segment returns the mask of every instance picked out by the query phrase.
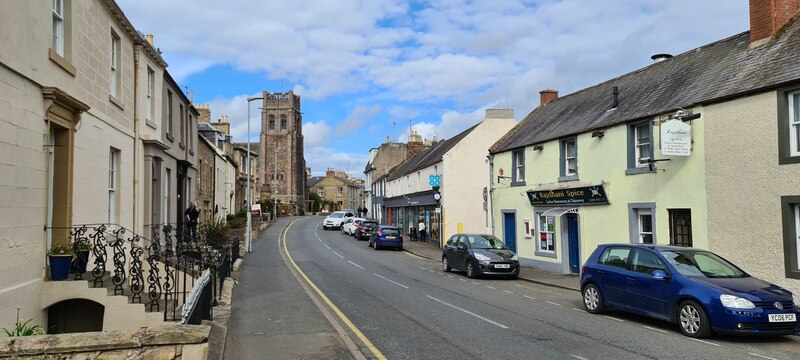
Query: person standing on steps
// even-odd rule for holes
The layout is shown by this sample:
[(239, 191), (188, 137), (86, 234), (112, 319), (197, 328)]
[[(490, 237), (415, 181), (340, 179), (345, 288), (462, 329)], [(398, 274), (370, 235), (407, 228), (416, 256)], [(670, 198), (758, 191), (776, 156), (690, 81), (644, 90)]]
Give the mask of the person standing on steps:
[(191, 201), (189, 207), (185, 210), (184, 215), (184, 219), (186, 223), (188, 231), (189, 239), (190, 241), (195, 242), (197, 241), (197, 227), (200, 210), (196, 209), (196, 201)]

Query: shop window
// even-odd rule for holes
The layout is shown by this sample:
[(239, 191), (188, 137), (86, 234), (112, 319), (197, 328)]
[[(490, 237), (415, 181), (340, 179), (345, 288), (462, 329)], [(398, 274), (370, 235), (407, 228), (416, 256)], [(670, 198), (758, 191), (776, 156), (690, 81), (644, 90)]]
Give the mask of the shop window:
[(653, 172), (651, 168), (651, 162), (654, 151), (653, 138), (653, 126), (652, 121), (648, 121), (628, 125), (628, 161), (626, 174), (630, 175)]
[(784, 259), (785, 273), (787, 278), (800, 279), (800, 196), (783, 196), (781, 199), (782, 221), (783, 219)]
[(563, 139), (561, 140), (560, 145), (561, 161), (559, 181), (569, 181), (578, 180), (577, 155), (577, 140), (574, 136), (573, 138)]
[(676, 246), (691, 247), (693, 246), (692, 237), (691, 209), (669, 209), (670, 237), (670, 244)]
[(525, 185), (525, 166), (524, 149), (520, 149), (512, 152), (512, 161), (513, 165), (512, 174), (512, 186), (520, 186)]
[(630, 242), (636, 244), (656, 244), (656, 236), (654, 216), (655, 212), (655, 203), (631, 203), (629, 206), (629, 218)]
[(551, 253), (555, 253), (555, 243), (556, 239), (555, 234), (555, 217), (551, 216), (545, 216), (540, 213), (537, 217), (537, 229), (538, 231), (537, 252)]

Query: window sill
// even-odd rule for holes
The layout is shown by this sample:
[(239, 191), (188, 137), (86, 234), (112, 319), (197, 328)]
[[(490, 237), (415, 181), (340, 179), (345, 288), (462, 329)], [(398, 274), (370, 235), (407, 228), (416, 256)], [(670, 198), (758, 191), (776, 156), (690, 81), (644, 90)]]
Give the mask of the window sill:
[(649, 173), (653, 173), (657, 172), (654, 170), (650, 170), (650, 168), (648, 167), (637, 167), (635, 168), (629, 168), (625, 170), (625, 174), (628, 175), (633, 175)]
[(554, 251), (552, 252), (537, 251), (539, 250), (535, 251), (535, 256), (545, 257), (550, 258), (557, 258), (557, 254)]
[(171, 142), (174, 142), (174, 137), (169, 133), (166, 134), (167, 139)]
[(525, 186), (526, 184), (526, 182), (524, 180), (522, 181), (511, 182), (510, 186), (514, 187), (515, 186)]
[(800, 155), (789, 155), (787, 156), (781, 156), (779, 159), (779, 165), (797, 164), (800, 163)]
[(145, 121), (146, 125), (147, 125), (153, 129), (153, 130), (157, 130), (157, 126), (154, 122), (149, 119), (146, 119)]
[(51, 48), (49, 48), (48, 56), (50, 60), (54, 62), (54, 63), (74, 77), (75, 77), (77, 72), (75, 67), (67, 60), (56, 52)]
[(193, 156), (195, 155), (194, 151), (191, 149), (190, 148), (189, 153), (192, 157)]
[(577, 175), (572, 175), (568, 176), (560, 176), (558, 179), (559, 182), (578, 181), (579, 180), (579, 176)]
[(186, 147), (185, 146), (183, 143), (179, 143), (179, 145), (180, 149), (185, 150)]
[(109, 101), (113, 104), (118, 108), (123, 111), (125, 111), (124, 105), (115, 97), (113, 95), (109, 95)]

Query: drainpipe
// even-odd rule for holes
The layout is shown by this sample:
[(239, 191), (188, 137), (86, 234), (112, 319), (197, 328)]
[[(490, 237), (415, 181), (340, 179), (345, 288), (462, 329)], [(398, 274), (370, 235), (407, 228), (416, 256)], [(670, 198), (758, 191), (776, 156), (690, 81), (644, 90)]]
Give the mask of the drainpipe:
[(139, 183), (139, 149), (138, 151), (140, 134), (139, 133), (138, 104), (139, 76), (139, 54), (141, 49), (141, 45), (137, 44), (134, 47), (134, 98), (133, 103), (134, 125), (133, 171), (133, 227), (134, 231), (139, 232), (138, 223), (138, 203), (139, 193), (138, 189)]
[[(490, 153), (487, 157), (489, 164), (489, 187), (488, 210), (487, 217), (491, 217), (491, 227), (490, 232), (493, 236), (495, 232), (495, 225), (493, 213), (493, 203), (494, 183), (493, 181), (494, 165), (493, 163), (494, 155)], [(487, 222), (487, 232), (488, 230), (488, 219)]]

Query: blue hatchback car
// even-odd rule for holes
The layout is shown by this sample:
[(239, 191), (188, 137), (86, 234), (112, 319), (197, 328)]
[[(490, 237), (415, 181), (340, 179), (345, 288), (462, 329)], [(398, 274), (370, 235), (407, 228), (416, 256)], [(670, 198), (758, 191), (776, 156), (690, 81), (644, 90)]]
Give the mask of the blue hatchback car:
[(399, 229), (397, 227), (385, 225), (380, 225), (374, 230), (372, 235), (370, 236), (368, 246), (372, 247), (376, 250), (383, 247), (392, 247), (402, 251), (403, 247), (403, 239)]
[(790, 292), (776, 285), (754, 278), (723, 258), (709, 251), (690, 248), (666, 246), (622, 244), (605, 244), (599, 246), (584, 264), (581, 275), (581, 285), (584, 308), (591, 313), (601, 313), (610, 308), (617, 309), (677, 323), (685, 335), (697, 338), (710, 336), (713, 332), (756, 335), (786, 335), (800, 332), (800, 326), (798, 322), (800, 300)]

